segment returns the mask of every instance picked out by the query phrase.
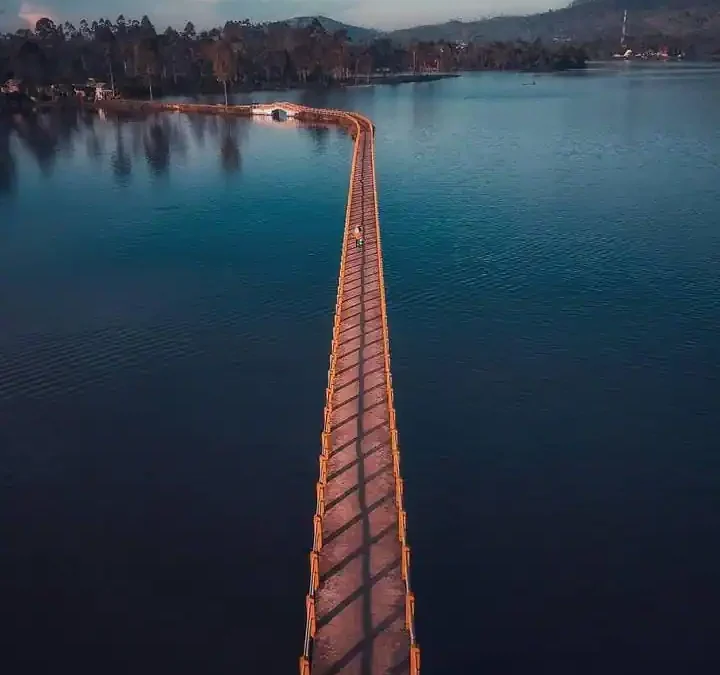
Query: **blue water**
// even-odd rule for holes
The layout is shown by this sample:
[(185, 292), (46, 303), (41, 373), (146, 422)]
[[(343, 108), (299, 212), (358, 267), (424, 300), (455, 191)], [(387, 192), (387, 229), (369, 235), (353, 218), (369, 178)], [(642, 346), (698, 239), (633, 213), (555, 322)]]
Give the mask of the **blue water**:
[[(581, 75), (541, 76), (485, 74), (427, 84), (361, 88), (322, 95), (292, 92), (282, 98), (361, 110), (375, 120), (396, 403), (403, 455), (423, 673), (558, 673), (710, 672), (720, 664), (715, 647), (720, 586), (720, 458), (716, 432), (720, 394), (720, 126), (720, 68), (628, 68), (622, 64)], [(351, 144), (340, 132), (171, 115), (119, 122), (94, 118), (3, 123), (0, 183), (0, 555), (3, 613), (10, 616), (4, 673), (46, 672), (59, 665), (79, 673), (291, 673), (301, 648), (319, 436)]]

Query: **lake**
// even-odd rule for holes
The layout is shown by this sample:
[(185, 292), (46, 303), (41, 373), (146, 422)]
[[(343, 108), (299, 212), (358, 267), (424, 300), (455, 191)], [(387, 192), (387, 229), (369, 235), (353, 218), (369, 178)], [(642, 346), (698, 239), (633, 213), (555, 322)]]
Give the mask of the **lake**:
[[(644, 66), (613, 64), (564, 75), (477, 74), (430, 83), (252, 96), (362, 111), (376, 122), (380, 198), (395, 394), (402, 453), (423, 673), (577, 673), (710, 672), (717, 666), (717, 607), (720, 600), (720, 458), (717, 435), (720, 394), (720, 68), (692, 65)], [(0, 664), (7, 675), (63, 669), (75, 673), (293, 673), (302, 647), (317, 463), (351, 146), (340, 130), (171, 114), (132, 120), (73, 113), (0, 121), (0, 586), (6, 625)]]

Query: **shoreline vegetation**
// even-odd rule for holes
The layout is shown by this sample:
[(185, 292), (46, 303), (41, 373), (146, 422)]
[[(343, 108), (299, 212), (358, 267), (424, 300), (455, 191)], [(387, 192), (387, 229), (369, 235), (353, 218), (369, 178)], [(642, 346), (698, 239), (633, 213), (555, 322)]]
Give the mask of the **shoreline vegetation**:
[(416, 42), (403, 46), (385, 37), (355, 44), (344, 30), (328, 32), (317, 19), (302, 27), (286, 23), (254, 24), (249, 21), (229, 21), (221, 28), (198, 32), (190, 21), (181, 32), (171, 27), (159, 32), (146, 15), (139, 20), (120, 16), (115, 20), (81, 21), (78, 27), (68, 23), (57, 25), (47, 17), (37, 21), (34, 31), (22, 30), (0, 37), (0, 82), (3, 86), (2, 109), (24, 108), (23, 96), (38, 102), (95, 95), (83, 90), (100, 85), (113, 96), (132, 99), (153, 99), (172, 96), (224, 95), (270, 90), (319, 89), (368, 84), (394, 84), (429, 81), (455, 76), (462, 71), (495, 70), (546, 72), (585, 68), (588, 58), (583, 48), (572, 45), (546, 45), (541, 42)]
[[(11, 95), (0, 94), (0, 113), (24, 113), (36, 110), (50, 110), (60, 108), (76, 108), (82, 106), (93, 108), (102, 107), (96, 105), (94, 101), (82, 100), (77, 97), (62, 96), (55, 98), (44, 97), (39, 100), (22, 93), (15, 93)], [(332, 88), (348, 88), (372, 86), (396, 86), (402, 84), (434, 82), (445, 79), (461, 77), (462, 73), (455, 73), (393, 74), (371, 76), (368, 81), (340, 83)], [(217, 92), (213, 94), (195, 93), (186, 95), (187, 102), (168, 101), (163, 98), (129, 98), (117, 97), (110, 99), (107, 103), (128, 105), (108, 106), (131, 110), (139, 109), (143, 103), (154, 103), (172, 105), (188, 105), (193, 106), (202, 105), (223, 108), (222, 101), (212, 103), (206, 99), (219, 95)], [(248, 94), (273, 91), (279, 93), (297, 90), (308, 91), (327, 90), (329, 87), (314, 87), (310, 85), (300, 86), (282, 86), (231, 92), (234, 94)], [(228, 100), (227, 106), (237, 108), (245, 106)]]
[[(117, 99), (90, 103), (85, 109), (95, 111), (102, 110), (116, 118), (136, 115), (142, 117), (164, 112), (171, 112), (185, 114), (214, 115), (218, 116), (255, 118), (257, 105), (269, 108), (274, 104), (251, 104), (225, 105), (221, 103), (201, 103)], [(301, 108), (293, 116), (293, 120), (310, 128), (328, 128), (333, 126), (341, 128), (354, 137), (356, 126), (351, 117), (355, 114), (350, 111), (339, 111), (335, 109), (310, 107), (302, 105), (288, 104), (293, 108)], [(277, 107), (282, 110), (282, 104), (278, 102)], [(263, 113), (261, 117), (267, 117), (270, 113)]]

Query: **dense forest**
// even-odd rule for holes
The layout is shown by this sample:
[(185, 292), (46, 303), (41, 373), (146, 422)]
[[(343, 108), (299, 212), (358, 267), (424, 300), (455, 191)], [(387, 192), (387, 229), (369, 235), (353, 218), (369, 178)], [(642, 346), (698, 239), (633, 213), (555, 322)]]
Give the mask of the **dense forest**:
[(273, 88), (300, 86), (330, 86), (398, 72), (441, 72), (483, 69), (548, 70), (584, 67), (586, 60), (583, 50), (567, 45), (550, 48), (539, 42), (495, 42), (491, 43), (415, 42), (402, 47), (385, 37), (357, 45), (349, 39), (346, 31), (329, 32), (316, 20), (303, 25), (286, 23), (254, 24), (248, 21), (227, 22), (224, 27), (200, 32), (189, 21), (181, 31), (170, 27), (159, 33), (146, 15), (139, 20), (120, 16), (115, 20), (81, 21), (77, 27), (69, 23), (58, 25), (48, 18), (39, 19), (34, 30), (22, 30), (0, 37), (0, 78), (21, 80), (27, 86), (41, 87), (53, 84), (81, 84), (92, 78), (105, 82), (124, 95), (133, 96)]

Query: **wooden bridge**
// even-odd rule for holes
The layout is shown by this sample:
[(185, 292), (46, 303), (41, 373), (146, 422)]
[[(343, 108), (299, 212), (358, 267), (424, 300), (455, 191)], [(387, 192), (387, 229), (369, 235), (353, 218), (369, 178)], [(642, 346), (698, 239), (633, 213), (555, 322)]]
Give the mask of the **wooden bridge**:
[[(420, 670), (420, 654), (414, 630), (414, 597), (410, 589), (410, 562), (390, 364), (389, 341), (375, 171), (374, 125), (361, 115), (339, 111), (308, 109), (295, 111), (295, 117), (334, 120), (350, 127), (355, 139), (342, 249), (321, 447), (309, 591), (306, 599), (307, 621), (304, 649), (300, 662), (300, 675), (417, 675)], [(358, 246), (352, 232), (359, 226), (363, 229), (364, 245)]]
[[(375, 171), (375, 126), (362, 115), (345, 111), (310, 108), (288, 103), (241, 106), (218, 106), (111, 101), (101, 107), (244, 115), (273, 115), (278, 111), (301, 122), (340, 124), (350, 131), (354, 141), (326, 395), (313, 528), (309, 586), (306, 598), (306, 629), (299, 675), (420, 675), (420, 656), (414, 628), (414, 599), (410, 584), (410, 562), (390, 364), (389, 341)], [(363, 229), (364, 245), (357, 246), (353, 233), (357, 226)]]

